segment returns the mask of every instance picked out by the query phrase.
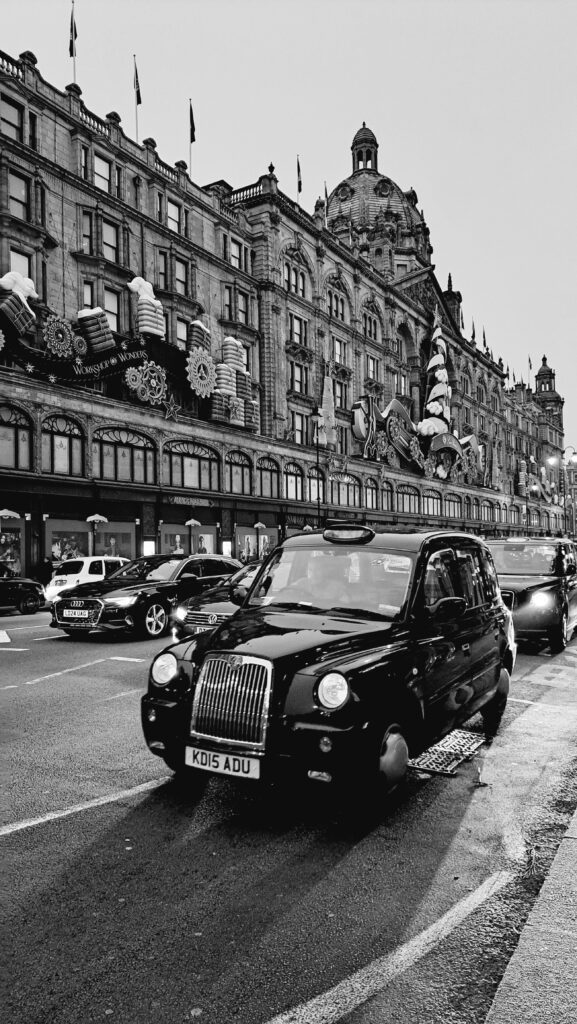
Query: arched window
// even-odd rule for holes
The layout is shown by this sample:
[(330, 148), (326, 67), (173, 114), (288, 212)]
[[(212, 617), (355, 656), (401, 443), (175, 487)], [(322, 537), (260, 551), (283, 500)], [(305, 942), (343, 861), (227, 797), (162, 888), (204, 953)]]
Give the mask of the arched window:
[(243, 452), (233, 451), (227, 455), (225, 462), (225, 490), (230, 493), (247, 495), (252, 493), (251, 468), (251, 463), (248, 457)]
[(480, 506), (478, 498), (473, 498), (472, 503), (472, 517), (475, 521), (480, 519)]
[(380, 336), (379, 323), (377, 317), (367, 311), (364, 311), (362, 319), (364, 336), (371, 340), (378, 341)]
[(60, 474), (67, 476), (82, 476), (84, 469), (84, 441), (82, 432), (77, 423), (63, 416), (54, 415), (46, 418), (42, 425), (42, 471), (46, 473)]
[(347, 506), (360, 507), (361, 501), (361, 488), (358, 480), (349, 475), (344, 475), (336, 479), (331, 480), (330, 492), (331, 492), (330, 500), (332, 504), (343, 506)]
[(288, 261), (284, 262), (284, 286), (286, 290), (305, 298), (306, 298), (306, 280), (305, 273), (299, 268)]
[(463, 376), (461, 381), (462, 389), (464, 395), (471, 395), (471, 385), (470, 380), (467, 376)]
[(471, 499), (469, 496), (465, 496), (464, 501), (464, 513), (465, 519), (472, 519), (472, 510)]
[(433, 491), (425, 491), (422, 498), (422, 512), (424, 515), (437, 516), (441, 516), (441, 497), (440, 493)]
[(162, 462), (163, 466), (163, 482), (171, 487), (190, 488), (215, 491), (220, 490), (219, 477), (219, 458), (217, 453), (209, 448), (191, 442), (179, 441), (173, 441), (168, 443), (164, 450)]
[(447, 516), (451, 518), (461, 518), (462, 514), (462, 506), (461, 499), (458, 495), (448, 494), (445, 499), (445, 511)]
[(381, 492), (382, 510), (392, 512), (394, 507), (393, 500), (393, 490), (392, 485), (388, 483), (384, 483), (382, 486)]
[(32, 463), (31, 449), (32, 435), (31, 423), (25, 414), (10, 406), (2, 405), (0, 409), (0, 467), (12, 469), (30, 470)]
[(345, 311), (345, 301), (343, 296), (338, 292), (333, 289), (328, 289), (327, 296), (327, 311), (330, 317), (340, 320), (344, 323), (346, 318)]
[(92, 445), (93, 459), (93, 475), (97, 478), (127, 482), (154, 484), (156, 480), (155, 455), (155, 446), (148, 438), (133, 431), (121, 428), (100, 429), (95, 432)]
[(368, 479), (365, 485), (365, 493), (364, 500), (366, 509), (375, 510), (378, 508), (378, 488), (377, 483), (372, 479)]
[(325, 503), (325, 485), (323, 473), (315, 467), (310, 470), (308, 476), (309, 498), (310, 502)]
[(509, 513), (510, 523), (513, 525), (520, 525), (520, 511), (518, 507), (514, 505), (510, 507)]
[(486, 405), (486, 392), (484, 386), (480, 383), (477, 387), (477, 400), (479, 404)]
[(397, 511), (401, 513), (419, 514), (419, 492), (414, 488), (402, 485), (398, 488), (397, 495)]
[(263, 497), (274, 498), (278, 498), (280, 491), (280, 472), (277, 463), (273, 460), (267, 457), (263, 457), (258, 460), (257, 465), (257, 486), (258, 494)]
[(548, 513), (543, 512), (541, 519), (541, 525), (543, 529), (546, 533), (550, 533), (550, 522)]
[(530, 527), (539, 527), (540, 524), (539, 519), (539, 514), (538, 510), (534, 509), (530, 509), (529, 515)]
[(481, 504), (481, 520), (484, 522), (491, 522), (493, 517), (492, 514), (492, 504), (484, 500)]
[(303, 501), (303, 473), (299, 466), (294, 463), (287, 463), (284, 470), (284, 490), (285, 498), (289, 500), (299, 501)]

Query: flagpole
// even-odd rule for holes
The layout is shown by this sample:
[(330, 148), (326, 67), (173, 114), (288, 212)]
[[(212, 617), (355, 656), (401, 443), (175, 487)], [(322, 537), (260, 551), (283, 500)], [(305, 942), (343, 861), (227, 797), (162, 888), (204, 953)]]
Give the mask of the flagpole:
[(135, 140), (138, 145), (138, 92), (136, 86), (136, 74), (137, 76), (135, 54), (133, 54), (134, 64), (134, 85), (135, 107)]
[(192, 170), (191, 166), (192, 158), (192, 140), (190, 126), (191, 97), (189, 97), (189, 176), (192, 181)]
[(76, 84), (76, 41), (75, 37), (76, 33), (75, 19), (74, 6), (74, 0), (72, 0), (72, 46), (73, 54), (72, 52), (73, 60), (73, 83)]

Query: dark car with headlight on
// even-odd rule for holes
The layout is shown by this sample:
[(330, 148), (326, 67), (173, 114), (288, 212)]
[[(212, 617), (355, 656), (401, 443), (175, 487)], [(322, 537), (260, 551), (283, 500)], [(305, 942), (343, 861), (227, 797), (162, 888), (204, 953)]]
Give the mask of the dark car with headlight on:
[(170, 625), (174, 640), (203, 632), (223, 622), (237, 611), (243, 599), (254, 580), (262, 564), (262, 559), (245, 565), (226, 580), (207, 590), (200, 596), (187, 599), (178, 605), (170, 616)]
[(498, 573), (504, 601), (512, 611), (517, 639), (549, 641), (551, 652), (555, 654), (563, 651), (577, 623), (577, 548), (574, 541), (563, 538), (514, 538), (487, 541)]
[(405, 776), (408, 760), (480, 710), (487, 733), (494, 733), (504, 712), (516, 651), (511, 616), (503, 603), (491, 555), (483, 542), (471, 535), (445, 532), (390, 534), (360, 524), (348, 523), (290, 537), (268, 558), (239, 610), (215, 629), (172, 645), (153, 659), (141, 710), (144, 735), (150, 750), (191, 781), (206, 772), (263, 781), (285, 774), (355, 787), (362, 781), (389, 790)]
[(213, 554), (184, 557), (175, 555), (159, 555), (143, 556), (130, 562), (103, 580), (80, 585), (53, 598), (51, 627), (62, 629), (71, 636), (81, 636), (91, 632), (136, 632), (152, 638), (162, 635), (168, 628), (169, 614), (176, 604), (213, 586), (236, 572), (242, 564), (235, 559)]

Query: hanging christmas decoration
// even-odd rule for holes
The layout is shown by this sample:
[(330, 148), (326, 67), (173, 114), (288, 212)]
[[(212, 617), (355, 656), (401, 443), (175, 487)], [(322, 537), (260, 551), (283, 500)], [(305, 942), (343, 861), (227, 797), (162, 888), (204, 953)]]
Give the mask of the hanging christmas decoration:
[(191, 352), (187, 360), (187, 379), (189, 380), (192, 390), (201, 397), (205, 398), (212, 394), (216, 387), (216, 370), (211, 356), (201, 349)]
[(69, 323), (61, 318), (51, 314), (47, 318), (43, 327), (43, 335), (47, 348), (55, 355), (60, 358), (70, 358), (73, 353), (73, 347), (74, 335)]
[(139, 400), (155, 405), (161, 404), (165, 398), (167, 391), (166, 374), (165, 370), (152, 361), (145, 361), (142, 366), (128, 369), (125, 374), (125, 380), (129, 388), (135, 391)]
[(165, 420), (171, 419), (177, 422), (178, 418), (178, 414), (181, 408), (176, 402), (172, 394), (163, 403), (165, 410)]

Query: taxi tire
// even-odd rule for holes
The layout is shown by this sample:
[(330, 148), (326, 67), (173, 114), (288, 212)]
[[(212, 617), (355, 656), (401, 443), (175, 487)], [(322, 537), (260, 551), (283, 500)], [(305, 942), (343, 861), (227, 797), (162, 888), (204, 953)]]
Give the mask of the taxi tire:
[(161, 636), (167, 631), (169, 624), (169, 619), (165, 607), (158, 601), (152, 601), (147, 606), (142, 617), (142, 631), (146, 637), (153, 639)]
[(19, 612), (24, 615), (29, 614), (35, 614), (39, 611), (41, 602), (39, 597), (34, 594), (26, 594), (21, 600), (19, 604)]
[(392, 722), (385, 730), (380, 745), (378, 757), (378, 768), (376, 780), (377, 786), (386, 794), (392, 792), (406, 778), (410, 756), (408, 744), (400, 725)]
[(567, 612), (564, 608), (558, 624), (549, 631), (549, 645), (552, 654), (560, 653), (566, 648), (568, 641), (568, 619)]
[(506, 668), (501, 668), (499, 682), (497, 690), (495, 694), (488, 703), (481, 708), (480, 712), (483, 723), (485, 735), (492, 738), (496, 735), (506, 708), (510, 684), (510, 674)]

